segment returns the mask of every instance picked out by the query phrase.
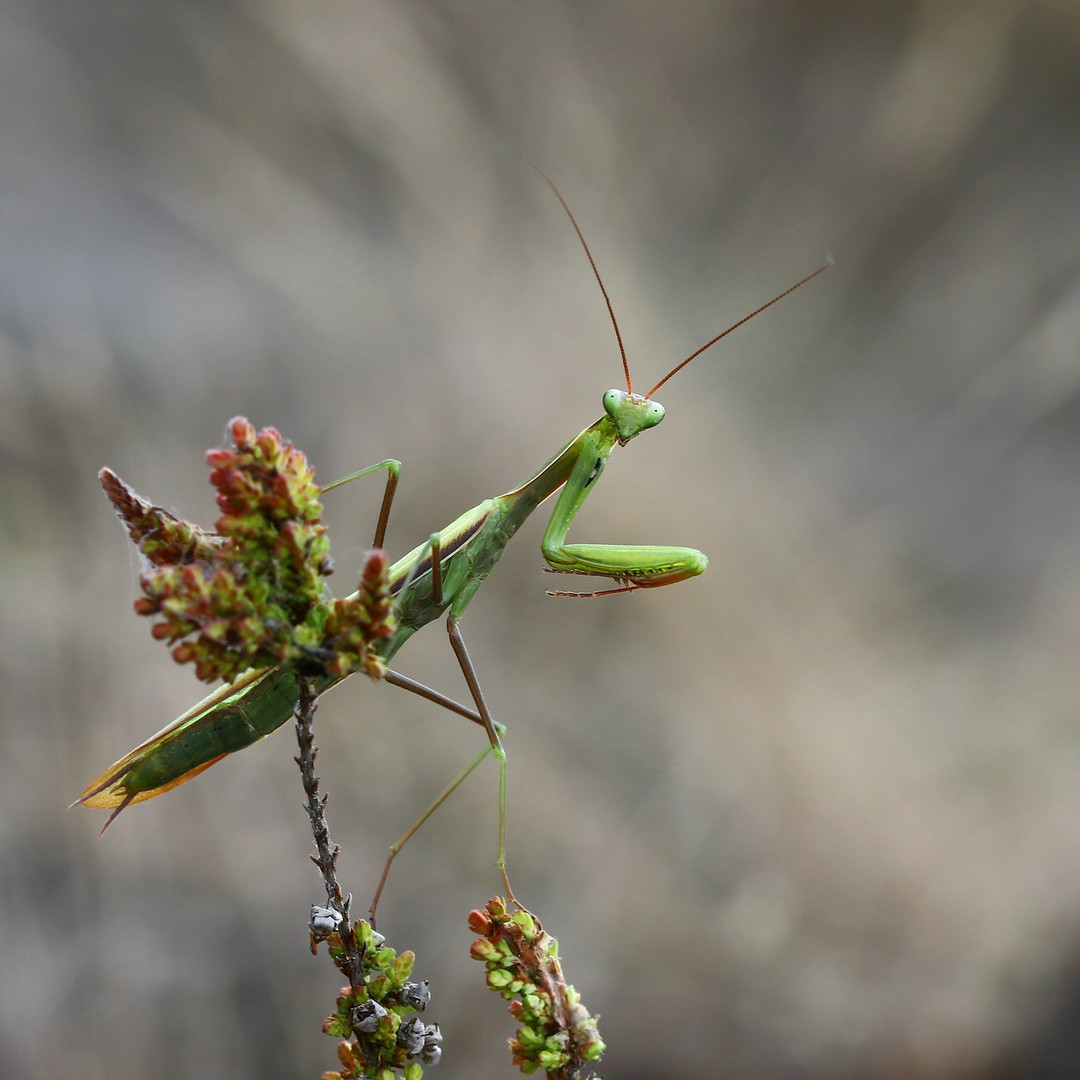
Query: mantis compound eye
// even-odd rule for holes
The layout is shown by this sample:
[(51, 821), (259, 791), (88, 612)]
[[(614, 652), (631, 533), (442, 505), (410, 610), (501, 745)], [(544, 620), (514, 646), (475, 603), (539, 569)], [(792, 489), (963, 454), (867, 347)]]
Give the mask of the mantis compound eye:
[(606, 413), (615, 420), (620, 411), (623, 404), (629, 395), (626, 392), (618, 389), (609, 389), (604, 393), (602, 401)]
[(643, 422), (642, 423), (642, 430), (657, 425), (664, 417), (665, 413), (665, 409), (659, 402), (648, 400), (646, 404)]

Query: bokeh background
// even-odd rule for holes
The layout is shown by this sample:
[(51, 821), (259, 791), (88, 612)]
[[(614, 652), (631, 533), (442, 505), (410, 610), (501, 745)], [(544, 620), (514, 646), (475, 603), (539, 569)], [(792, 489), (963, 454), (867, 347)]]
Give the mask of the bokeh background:
[[(399, 554), (485, 496), (513, 488), (598, 414), (601, 392), (621, 379), (611, 327), (571, 227), (529, 162), (556, 179), (594, 247), (642, 390), (703, 341), (834, 254), (836, 268), (731, 337), (664, 387), (665, 426), (616, 455), (572, 535), (579, 540), (694, 544), (713, 560), (703, 579), (652, 593), (582, 602), (547, 599), (538, 546), (542, 522), (530, 523), (471, 608), (464, 627), (496, 715), (509, 726), (511, 866), (516, 889), (560, 940), (569, 975), (602, 1018), (607, 1077), (978, 1080), (1080, 1076), (1080, 15), (1073, 0), (510, 2), (506, 0), (186, 0), (134, 5), (98, 0), (8, 0), (0, 14), (0, 452), (2, 466), (0, 1077), (312, 1078), (335, 1065), (334, 1044), (318, 1030), (340, 980), (306, 949), (307, 905), (321, 899), (288, 729), (164, 798), (128, 812), (99, 843), (101, 815), (65, 807), (90, 778), (204, 693), (130, 615), (138, 566), (94, 476), (106, 463), (155, 501), (207, 524), (216, 516), (202, 458), (235, 413), (282, 429), (330, 479), (390, 455), (406, 462), (388, 543)], [(486, 768), (431, 821), (398, 862), (380, 921), (396, 946), (416, 948), (447, 1042), (441, 1078), (511, 1076), (504, 1041), (513, 1024), (469, 957), (465, 914), (495, 892), (495, 768)], [(481, 745), (476, 730), (392, 689), (354, 680), (322, 702), (317, 736), (344, 881), (365, 905), (387, 845)], [(382, 482), (371, 479), (327, 498), (341, 593), (370, 540)], [(397, 666), (456, 695), (463, 692), (438, 625), (411, 642)]]

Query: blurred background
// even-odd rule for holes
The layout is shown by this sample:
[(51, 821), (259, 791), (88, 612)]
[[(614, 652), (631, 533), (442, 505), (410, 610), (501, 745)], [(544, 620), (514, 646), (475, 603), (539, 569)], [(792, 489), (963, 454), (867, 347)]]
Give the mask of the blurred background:
[[(664, 388), (665, 426), (614, 456), (572, 539), (696, 545), (712, 558), (705, 577), (667, 590), (591, 601), (551, 600), (531, 521), (470, 609), (464, 630), (510, 752), (510, 862), (516, 891), (560, 941), (568, 975), (602, 1019), (606, 1077), (999, 1080), (1080, 1076), (1080, 81), (1080, 16), (1073, 0), (554, 2), (495, 0), (184, 0), (138, 6), (100, 0), (8, 0), (0, 14), (0, 452), (2, 479), (0, 1077), (313, 1078), (336, 1065), (334, 1042), (319, 1032), (340, 980), (325, 957), (308, 955), (307, 906), (321, 897), (288, 729), (120, 820), (99, 843), (103, 814), (65, 808), (92, 777), (206, 693), (131, 617), (139, 565), (95, 478), (106, 463), (153, 501), (207, 525), (217, 518), (203, 458), (235, 413), (278, 428), (309, 455), (324, 482), (390, 455), (406, 463), (387, 543), (398, 555), (484, 497), (516, 487), (595, 416), (621, 368), (603, 303), (568, 221), (529, 162), (551, 174), (577, 215), (611, 292), (640, 392), (697, 346), (834, 254), (836, 268), (709, 351)], [(512, 1076), (504, 1040), (514, 1025), (468, 955), (467, 912), (495, 893), (496, 770), (487, 762), (398, 859), (379, 917), (393, 945), (414, 948), (446, 1040), (442, 1079)], [(365, 908), (387, 847), (483, 742), (472, 727), (390, 688), (354, 679), (322, 702), (316, 731), (343, 881)], [(351, 591), (383, 486), (373, 478), (327, 496), (339, 594)], [(438, 625), (410, 642), (396, 666), (456, 696), (465, 694)]]

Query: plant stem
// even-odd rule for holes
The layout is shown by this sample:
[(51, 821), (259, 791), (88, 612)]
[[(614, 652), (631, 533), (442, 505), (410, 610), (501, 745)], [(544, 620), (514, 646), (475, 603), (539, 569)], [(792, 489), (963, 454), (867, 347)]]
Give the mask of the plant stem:
[(299, 681), (299, 697), (294, 712), (299, 750), (299, 755), (294, 759), (299, 766), (306, 797), (306, 808), (318, 854), (309, 856), (320, 870), (330, 907), (343, 915), (339, 931), (345, 954), (341, 966), (355, 991), (365, 985), (361, 950), (350, 916), (351, 894), (343, 894), (336, 875), (336, 862), (340, 847), (331, 841), (325, 811), (328, 795), (319, 793), (319, 780), (314, 770), (317, 753), (313, 739), (313, 721), (318, 702), (318, 694), (315, 681), (312, 677), (301, 677)]

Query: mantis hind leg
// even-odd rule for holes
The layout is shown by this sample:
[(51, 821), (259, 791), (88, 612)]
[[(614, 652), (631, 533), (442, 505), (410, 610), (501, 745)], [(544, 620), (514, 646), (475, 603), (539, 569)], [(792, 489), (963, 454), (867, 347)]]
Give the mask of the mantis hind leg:
[[(390, 669), (382, 678), (391, 685), (398, 686), (482, 726), (487, 733), (489, 744), (436, 798), (423, 813), (390, 848), (369, 912), (371, 924), (376, 925), (376, 911), (393, 862), (409, 840), (473, 771), (490, 752), (499, 763), (499, 834), (497, 864), (509, 899), (516, 904), (506, 870), (505, 845), (506, 789), (507, 761), (500, 737), (504, 729), (493, 720), (460, 629), (460, 621), (450, 612), (446, 626), (451, 645), (475, 706), (475, 711), (418, 682)], [(442, 575), (439, 534), (433, 534), (429, 542), (431, 558), (433, 604), (437, 607), (443, 603)], [(387, 495), (384, 499), (384, 510), (388, 510), (387, 499), (392, 497), (389, 479)], [(417, 561), (417, 567), (423, 562), (422, 558)]]
[[(376, 916), (377, 908), (394, 860), (411, 838), (487, 756), (492, 751), (489, 745), (468, 764), (464, 770), (438, 795), (423, 813), (390, 848), (374, 895), (369, 910), (369, 917), (372, 927), (376, 927)], [(466, 716), (482, 724), (480, 717), (471, 711), (430, 689), (411, 680), (395, 681), (403, 678), (389, 671), (385, 679), (393, 684), (417, 693), (421, 696), (441, 704), (453, 711)]]
[(517, 905), (507, 874), (505, 850), (507, 758), (500, 737), (500, 726), (495, 723), (486, 704), (475, 669), (469, 656), (460, 627), (460, 623), (451, 613), (447, 620), (447, 629), (452, 647), (489, 738), (489, 749), (499, 763), (499, 813), (497, 865), (509, 900)]
[(369, 910), (370, 921), (375, 927), (377, 908), (394, 860), (411, 838), (490, 753), (495, 755), (500, 767), (499, 800), (499, 844), (497, 862), (509, 899), (516, 904), (506, 871), (505, 846), (506, 760), (500, 737), (504, 729), (494, 721), (487, 706), (473, 665), (467, 651), (458, 621), (449, 615), (447, 622), (448, 636), (476, 706), (474, 711), (427, 686), (390, 669), (384, 676), (384, 681), (422, 697), (483, 727), (488, 734), (489, 744), (447, 786), (396, 842), (391, 845)]

